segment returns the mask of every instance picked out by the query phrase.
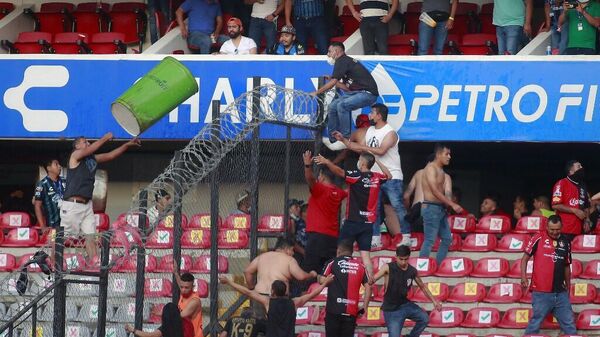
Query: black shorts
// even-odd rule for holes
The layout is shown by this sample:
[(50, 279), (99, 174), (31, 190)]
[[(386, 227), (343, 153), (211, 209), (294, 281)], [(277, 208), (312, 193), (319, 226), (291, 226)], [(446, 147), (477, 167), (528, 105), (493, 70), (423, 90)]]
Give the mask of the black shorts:
[(361, 222), (357, 222), (345, 220), (340, 232), (339, 242), (340, 241), (351, 239), (353, 242), (357, 242), (360, 251), (371, 251), (371, 244), (373, 233), (373, 224), (369, 223)]
[(303, 270), (309, 272), (313, 270), (320, 273), (324, 267), (326, 262), (334, 258), (335, 258), (337, 249), (337, 237), (335, 237), (319, 233), (311, 232), (307, 232), (307, 243), (305, 251), (305, 255), (302, 266)]

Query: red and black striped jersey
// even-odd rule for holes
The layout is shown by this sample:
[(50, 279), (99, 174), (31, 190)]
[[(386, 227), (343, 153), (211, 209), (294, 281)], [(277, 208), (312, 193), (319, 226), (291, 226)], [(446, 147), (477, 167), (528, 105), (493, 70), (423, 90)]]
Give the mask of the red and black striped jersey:
[(327, 263), (324, 270), (323, 275), (326, 276), (333, 274), (334, 278), (333, 282), (329, 284), (328, 288), (326, 308), (328, 313), (337, 314), (342, 314), (356, 316), (358, 311), (358, 306), (360, 299), (360, 291), (361, 285), (368, 283), (368, 277), (364, 266), (361, 259), (357, 257), (347, 256), (338, 256)]
[(351, 221), (358, 222), (372, 223), (376, 221), (377, 215), (377, 209), (380, 187), (387, 180), (387, 176), (383, 174), (375, 172), (363, 172), (356, 170), (346, 172), (345, 180), (349, 187), (346, 211), (346, 219)]

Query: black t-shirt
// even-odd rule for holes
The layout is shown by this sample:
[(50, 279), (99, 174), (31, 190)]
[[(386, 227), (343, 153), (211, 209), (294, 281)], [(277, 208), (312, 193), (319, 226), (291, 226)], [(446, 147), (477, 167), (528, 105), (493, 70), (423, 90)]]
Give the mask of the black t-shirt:
[(268, 312), (266, 337), (295, 337), (296, 308), (292, 299), (286, 297), (281, 298), (272, 298), (270, 299)]
[(384, 311), (394, 311), (398, 310), (400, 306), (408, 302), (407, 295), (412, 286), (414, 281), (417, 276), (417, 270), (409, 264), (407, 269), (403, 270), (399, 268), (395, 261), (388, 264), (389, 268), (388, 283), (386, 291), (381, 309)]
[(379, 94), (377, 85), (373, 77), (363, 65), (357, 60), (346, 55), (343, 55), (336, 60), (333, 71), (332, 78), (342, 81), (353, 91), (365, 90), (370, 92), (372, 94), (378, 96)]
[(259, 320), (251, 318), (234, 317), (227, 321), (225, 328), (228, 337), (257, 337), (260, 332), (265, 333), (266, 331), (266, 324), (264, 320)]
[(324, 276), (334, 274), (334, 281), (328, 285), (328, 290), (326, 307), (327, 313), (338, 314), (345, 314), (353, 316), (357, 315), (360, 298), (360, 289), (362, 284), (368, 284), (368, 279), (365, 268), (360, 258), (349, 256), (340, 256), (335, 258), (327, 263), (323, 273)]

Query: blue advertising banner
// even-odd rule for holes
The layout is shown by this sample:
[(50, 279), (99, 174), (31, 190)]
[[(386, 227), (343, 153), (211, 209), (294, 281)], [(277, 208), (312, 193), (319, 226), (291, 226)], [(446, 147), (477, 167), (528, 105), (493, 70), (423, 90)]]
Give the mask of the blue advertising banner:
[[(600, 140), (598, 92), (600, 61), (556, 58), (493, 58), (475, 59), (455, 58), (435, 59), (430, 58), (367, 57), (360, 59), (377, 80), (381, 101), (390, 107), (389, 123), (398, 130), (401, 139), (419, 141), (518, 141), (557, 142), (562, 141), (595, 142)], [(59, 138), (83, 135), (93, 139), (111, 130), (117, 138), (130, 138), (116, 122), (110, 111), (110, 103), (160, 61), (161, 57), (67, 58), (55, 57), (37, 58), (7, 56), (0, 58), (0, 92), (3, 98), (0, 104), (0, 138)], [(329, 75), (333, 69), (324, 60), (307, 57), (279, 58), (260, 56), (237, 58), (194, 57), (184, 56), (179, 58), (197, 79), (200, 90), (141, 136), (147, 139), (190, 139), (211, 119), (210, 100), (220, 100), (223, 108), (241, 94), (252, 89), (252, 76), (261, 76), (264, 84), (271, 83), (308, 92), (315, 90), (318, 76)], [(262, 139), (283, 139), (285, 132), (281, 126), (268, 126), (260, 129)], [(308, 131), (294, 130), (295, 139), (308, 138)]]

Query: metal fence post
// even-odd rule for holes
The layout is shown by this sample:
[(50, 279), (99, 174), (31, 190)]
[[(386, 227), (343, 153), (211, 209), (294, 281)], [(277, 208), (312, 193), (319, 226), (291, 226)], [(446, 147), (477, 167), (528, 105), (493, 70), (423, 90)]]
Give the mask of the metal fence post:
[(293, 237), (294, 233), (291, 233), (289, 226), (290, 222), (289, 205), (290, 186), (291, 158), (291, 136), (292, 128), (288, 125), (286, 128), (286, 136), (285, 159), (285, 164), (284, 172), (285, 170), (284, 187), (284, 223), (285, 233)]
[[(174, 238), (173, 249), (173, 262), (179, 264), (181, 259), (181, 246), (182, 228), (181, 224), (182, 220), (182, 211), (183, 193), (184, 195), (183, 186), (184, 182), (180, 173), (184, 169), (181, 167), (182, 161), (182, 151), (175, 151), (175, 159), (176, 166), (174, 169), (175, 172), (174, 177), (174, 186), (173, 231)], [(180, 290), (175, 275), (173, 275), (172, 280), (173, 284), (172, 299), (173, 303), (178, 303), (180, 296)]]
[[(210, 287), (209, 291), (210, 301), (210, 319), (211, 325), (209, 329), (211, 336), (215, 336), (219, 333), (218, 328), (218, 283), (218, 231), (219, 209), (219, 166), (217, 166), (210, 175), (210, 188), (211, 202), (210, 206), (211, 216), (211, 225), (210, 229), (211, 237), (210, 260), (211, 269), (210, 272)], [(212, 117), (213, 129), (211, 137), (213, 144), (219, 144), (220, 124), (219, 120), (220, 114), (220, 106), (221, 102), (218, 100), (212, 100)], [(218, 151), (218, 149), (213, 150)]]
[[(147, 215), (148, 195), (148, 191), (144, 189), (139, 192), (139, 203), (138, 226), (139, 231), (141, 234), (142, 242), (141, 246), (137, 247), (136, 283), (136, 290), (144, 289), (145, 279), (145, 249), (147, 233), (146, 232)], [(136, 291), (135, 305), (136, 309), (135, 316), (135, 328), (139, 330), (143, 330), (143, 315), (144, 291)]]
[[(260, 127), (257, 125), (252, 134), (251, 146), (250, 173), (249, 177), (252, 183), (250, 189), (251, 204), (252, 206), (250, 211), (251, 221), (250, 250), (250, 258), (252, 259), (257, 256), (258, 248), (258, 212), (259, 204), (259, 170), (260, 148), (259, 141)], [(261, 78), (255, 76), (253, 79), (253, 88), (254, 92), (252, 94), (252, 118), (254, 122), (259, 118), (260, 108), (260, 92), (256, 90), (261, 85)]]
[(106, 329), (107, 300), (108, 298), (108, 282), (110, 251), (110, 246), (111, 236), (110, 232), (105, 232), (101, 237), (101, 243), (102, 247), (101, 252), (100, 266), (99, 285), (98, 307), (98, 311), (97, 332), (96, 337), (105, 337)]
[[(323, 125), (319, 127), (315, 133), (315, 142), (313, 155), (317, 155), (320, 151), (322, 146), (323, 131), (327, 126)], [(316, 123), (321, 124), (324, 120), (325, 112), (324, 108), (325, 93), (319, 95), (320, 99)], [(318, 88), (321, 88), (325, 83), (325, 77), (318, 77)]]
[(65, 239), (64, 228), (61, 226), (56, 229), (54, 242), (55, 248), (55, 262), (54, 266), (55, 274), (55, 282), (61, 282), (54, 290), (54, 304), (53, 337), (65, 337), (65, 327), (66, 305), (66, 283), (62, 281), (64, 254), (64, 245)]

